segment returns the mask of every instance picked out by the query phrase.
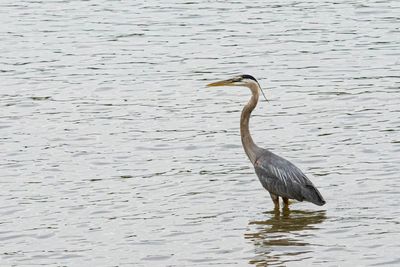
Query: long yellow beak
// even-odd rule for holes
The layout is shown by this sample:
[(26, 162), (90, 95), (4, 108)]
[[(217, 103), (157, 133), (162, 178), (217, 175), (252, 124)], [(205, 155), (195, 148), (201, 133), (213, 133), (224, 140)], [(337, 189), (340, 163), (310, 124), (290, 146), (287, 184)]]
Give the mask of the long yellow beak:
[(233, 80), (231, 79), (227, 80), (225, 80), (212, 83), (208, 84), (207, 87), (225, 86), (228, 86), (232, 84), (233, 82)]

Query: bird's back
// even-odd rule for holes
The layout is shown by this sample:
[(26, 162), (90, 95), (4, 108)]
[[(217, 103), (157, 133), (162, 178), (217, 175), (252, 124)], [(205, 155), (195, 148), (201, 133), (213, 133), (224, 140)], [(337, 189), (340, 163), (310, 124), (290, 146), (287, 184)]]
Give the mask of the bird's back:
[(301, 201), (305, 200), (313, 203), (317, 205), (324, 205), (325, 201), (318, 190), (302, 171), (293, 164), (287, 160), (267, 150), (263, 149), (258, 155), (254, 163), (255, 170), (263, 187), (273, 194), (284, 197)]

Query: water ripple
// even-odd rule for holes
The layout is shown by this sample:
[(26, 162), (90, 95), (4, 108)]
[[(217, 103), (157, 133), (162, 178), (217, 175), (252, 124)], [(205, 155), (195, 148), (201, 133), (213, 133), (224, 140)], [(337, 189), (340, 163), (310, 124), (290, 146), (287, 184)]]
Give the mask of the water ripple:
[[(332, 2), (298, 2), (286, 0), (277, 4), (258, 2), (158, 2), (134, 3), (103, 1), (52, 1), (44, 6), (38, 2), (4, 2), (0, 4), (1, 20), (8, 30), (0, 32), (3, 48), (0, 58), (1, 149), (4, 158), (0, 164), (2, 192), (0, 196), (0, 240), (0, 266), (33, 265), (121, 266), (242, 265), (328, 266), (347, 265), (379, 266), (398, 265), (399, 215), (397, 206), (400, 140), (399, 71), (398, 5), (396, 1)], [(250, 73), (258, 78), (270, 102), (261, 102), (254, 112), (251, 123), (252, 133), (257, 143), (291, 160), (308, 174), (327, 200), (326, 206), (319, 208), (306, 203), (294, 203), (291, 212), (273, 213), (268, 194), (262, 189), (241, 147), (238, 125), (241, 107), (249, 98), (249, 90), (237, 88), (208, 89), (204, 84), (239, 73)]]

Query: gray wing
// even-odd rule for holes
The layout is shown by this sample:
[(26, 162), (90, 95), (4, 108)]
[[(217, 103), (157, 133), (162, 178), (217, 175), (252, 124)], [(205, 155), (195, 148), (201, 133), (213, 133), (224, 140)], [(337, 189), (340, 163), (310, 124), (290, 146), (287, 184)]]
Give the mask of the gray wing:
[(262, 154), (257, 158), (254, 164), (255, 170), (262, 184), (269, 192), (279, 196), (301, 201), (305, 200), (318, 205), (326, 204), (320, 193), (302, 171), (293, 164), (285, 159), (274, 154), (268, 150), (264, 150)]

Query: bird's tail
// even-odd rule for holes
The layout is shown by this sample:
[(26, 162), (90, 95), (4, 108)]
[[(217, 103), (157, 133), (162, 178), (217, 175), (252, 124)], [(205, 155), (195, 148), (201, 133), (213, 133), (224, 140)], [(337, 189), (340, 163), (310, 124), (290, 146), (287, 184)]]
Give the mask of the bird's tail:
[(320, 206), (324, 205), (326, 202), (320, 193), (317, 188), (316, 188), (312, 185), (306, 185), (304, 189), (303, 187), (303, 194), (304, 200), (305, 200)]

